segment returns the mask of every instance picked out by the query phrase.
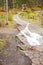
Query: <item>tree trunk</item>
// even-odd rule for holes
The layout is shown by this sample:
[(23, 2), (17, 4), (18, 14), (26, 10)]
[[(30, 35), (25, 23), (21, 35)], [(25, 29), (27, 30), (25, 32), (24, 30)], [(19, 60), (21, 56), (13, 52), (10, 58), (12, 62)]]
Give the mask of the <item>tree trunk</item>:
[(6, 24), (8, 24), (8, 0), (6, 0)]

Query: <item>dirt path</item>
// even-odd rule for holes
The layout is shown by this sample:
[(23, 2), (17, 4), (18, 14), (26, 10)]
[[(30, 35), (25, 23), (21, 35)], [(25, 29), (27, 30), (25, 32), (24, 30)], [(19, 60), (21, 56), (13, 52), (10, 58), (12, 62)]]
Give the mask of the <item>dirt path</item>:
[[(20, 54), (17, 49), (17, 47), (18, 43), (16, 42), (15, 37), (18, 32), (17, 29), (16, 29), (12, 31), (10, 29), (10, 32), (7, 28), (6, 30), (4, 28), (3, 30), (8, 32), (3, 33), (0, 33), (0, 37), (4, 38), (6, 39), (6, 41), (8, 45), (6, 49), (3, 50), (8, 52), (8, 54), (6, 56), (5, 54), (0, 56), (0, 62), (2, 62), (2, 65), (32, 65), (32, 63), (30, 59), (31, 58), (29, 58), (25, 55), (24, 54)], [(9, 35), (11, 37), (7, 39), (7, 38), (5, 38), (7, 36), (5, 35)], [(12, 33), (11, 34), (11, 32), (12, 32)], [(13, 34), (13, 32), (14, 32), (14, 33)], [(3, 58), (2, 59), (2, 57), (3, 57)]]
[(17, 24), (19, 24), (23, 26), (25, 26), (29, 23), (19, 18), (19, 14), (21, 14), (19, 13), (15, 15), (14, 14), (13, 20), (15, 20)]

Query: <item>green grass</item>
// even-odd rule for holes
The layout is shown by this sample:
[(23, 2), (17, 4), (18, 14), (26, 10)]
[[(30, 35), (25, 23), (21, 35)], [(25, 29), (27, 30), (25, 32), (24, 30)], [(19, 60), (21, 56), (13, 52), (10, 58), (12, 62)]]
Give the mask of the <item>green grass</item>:
[[(8, 16), (8, 20), (11, 21), (12, 21), (13, 14), (11, 13), (9, 13)], [(6, 19), (6, 15), (5, 14), (1, 16), (2, 21), (5, 21)]]
[(6, 43), (4, 39), (0, 39), (0, 50), (4, 49), (6, 45)]
[[(14, 14), (13, 13), (9, 13), (8, 16), (8, 23), (7, 27), (9, 28), (13, 28), (15, 26), (16, 22), (14, 21), (13, 20), (13, 16)], [(4, 27), (6, 27), (6, 15), (4, 13), (1, 17), (1, 25)]]
[(16, 23), (17, 22), (13, 21), (13, 16), (21, 10), (19, 9), (13, 8), (15, 9), (10, 9), (8, 13), (8, 25), (6, 27), (6, 13), (4, 12), (0, 12), (0, 22), (1, 26), (0, 27), (3, 27), (14, 28)]
[(21, 18), (26, 20), (30, 20), (30, 22), (33, 22), (34, 18), (34, 16), (37, 14), (35, 12), (31, 11), (22, 11), (22, 13), (18, 16)]
[(23, 16), (24, 20), (26, 18), (28, 18), (28, 13), (24, 11), (19, 15), (22, 19)]

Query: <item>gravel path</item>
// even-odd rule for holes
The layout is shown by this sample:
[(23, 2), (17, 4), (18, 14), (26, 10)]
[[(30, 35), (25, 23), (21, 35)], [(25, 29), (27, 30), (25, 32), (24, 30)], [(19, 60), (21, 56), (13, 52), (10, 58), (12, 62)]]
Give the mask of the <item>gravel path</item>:
[(14, 15), (13, 20), (15, 20), (17, 24), (19, 24), (23, 26), (26, 26), (28, 23), (25, 21), (20, 19), (18, 15), (20, 14), (21, 13)]

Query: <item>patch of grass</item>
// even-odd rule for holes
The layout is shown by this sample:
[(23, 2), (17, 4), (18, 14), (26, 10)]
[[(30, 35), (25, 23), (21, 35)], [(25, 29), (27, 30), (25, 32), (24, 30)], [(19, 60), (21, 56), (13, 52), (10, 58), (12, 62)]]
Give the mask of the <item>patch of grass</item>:
[(25, 19), (30, 20), (30, 23), (32, 21), (33, 23), (34, 17), (36, 14), (36, 13), (30, 10), (28, 11), (22, 11), (22, 13), (18, 16), (21, 18), (27, 20)]
[(9, 37), (11, 36), (7, 34), (5, 37), (7, 39), (11, 38)]
[[(15, 26), (16, 22), (14, 21), (13, 20), (13, 15), (15, 14), (9, 13), (8, 16), (8, 26), (7, 27), (9, 28), (13, 28)], [(0, 22), (2, 27), (6, 27), (6, 19), (6, 15), (4, 14), (2, 15), (1, 16), (1, 21)]]
[(35, 6), (37, 7), (33, 6), (32, 9), (36, 11), (37, 10), (42, 10), (42, 8), (38, 6), (39, 7)]
[(30, 10), (32, 9), (27, 9), (27, 11), (22, 11), (19, 15), (20, 18), (27, 21), (28, 22), (29, 20), (29, 23), (38, 23), (36, 25), (40, 26), (38, 27), (43, 27), (43, 25), (40, 24), (42, 19), (43, 22), (43, 12), (39, 11), (41, 12)]
[[(9, 28), (13, 28), (15, 25), (16, 23), (17, 22), (13, 21), (13, 15), (14, 15), (20, 11), (20, 9), (19, 9), (13, 8), (15, 9), (9, 9), (8, 16), (8, 26), (7, 27)], [(6, 17), (6, 13), (4, 12), (0, 12), (1, 20), (0, 19), (1, 24), (0, 28), (2, 25), (2, 27), (6, 27)]]
[(26, 19), (24, 18), (28, 18), (28, 13), (25, 11), (24, 11), (19, 15), (20, 17)]
[(11, 56), (11, 55), (8, 51), (5, 50), (1, 52), (6, 56)]
[(0, 39), (0, 50), (4, 49), (6, 45), (6, 43), (4, 39)]
[(43, 28), (43, 24), (41, 24), (40, 27)]
[(13, 16), (12, 12), (11, 15), (9, 12), (8, 16), (8, 20), (11, 21), (12, 21), (13, 17)]

